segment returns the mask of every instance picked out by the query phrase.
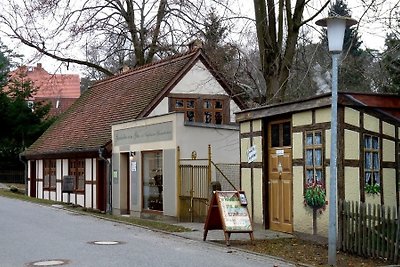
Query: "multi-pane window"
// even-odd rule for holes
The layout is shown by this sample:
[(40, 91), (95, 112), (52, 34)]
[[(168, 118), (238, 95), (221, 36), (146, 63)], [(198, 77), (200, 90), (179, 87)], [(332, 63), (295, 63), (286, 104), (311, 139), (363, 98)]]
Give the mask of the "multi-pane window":
[(291, 146), (291, 124), (288, 120), (287, 122), (282, 122), (271, 124), (271, 147), (278, 147)]
[(43, 173), (44, 175), (43, 179), (44, 185), (44, 189), (55, 190), (56, 188), (56, 160), (54, 159), (46, 159), (44, 160), (43, 161)]
[(368, 135), (364, 135), (364, 172), (365, 188), (376, 187), (380, 187), (380, 157), (379, 142), (379, 138), (375, 136)]
[(205, 123), (210, 124), (226, 124), (230, 122), (229, 115), (229, 101), (228, 97), (222, 96), (216, 96), (212, 98), (209, 96), (200, 95), (192, 96), (185, 95), (181, 97), (176, 95), (170, 97), (170, 111), (183, 111), (185, 114), (185, 120), (188, 121)]
[(83, 159), (70, 159), (69, 162), (69, 175), (73, 176), (74, 178), (74, 190), (77, 191), (84, 191), (85, 187), (85, 160)]
[(323, 156), (322, 135), (322, 131), (313, 131), (311, 132), (306, 132), (305, 141), (305, 166), (306, 184), (315, 184), (313, 183), (324, 185), (325, 181), (323, 173)]

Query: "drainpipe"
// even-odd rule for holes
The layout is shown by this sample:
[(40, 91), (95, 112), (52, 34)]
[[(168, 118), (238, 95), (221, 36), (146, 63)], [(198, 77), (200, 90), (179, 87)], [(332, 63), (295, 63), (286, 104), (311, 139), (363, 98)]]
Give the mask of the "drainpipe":
[(27, 161), (20, 153), (19, 155), (19, 159), (24, 165), (24, 177), (25, 191), (25, 195), (28, 195), (28, 185), (27, 181), (28, 171), (28, 166)]
[(107, 203), (106, 212), (110, 214), (112, 214), (112, 175), (111, 171), (112, 171), (111, 165), (112, 161), (110, 157), (110, 159), (105, 158), (105, 154), (106, 150), (104, 147), (100, 147), (98, 151), (99, 155), (99, 158), (105, 161), (107, 165), (107, 179), (106, 179), (108, 184), (107, 187)]

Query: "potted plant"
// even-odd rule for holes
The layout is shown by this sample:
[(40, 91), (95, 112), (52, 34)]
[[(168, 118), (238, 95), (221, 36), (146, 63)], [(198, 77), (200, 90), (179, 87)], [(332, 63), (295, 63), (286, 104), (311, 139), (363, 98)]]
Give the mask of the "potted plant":
[(376, 194), (380, 194), (380, 188), (381, 190), (380, 184), (374, 183), (376, 184), (366, 184), (365, 188), (365, 192), (369, 194), (375, 195)]
[(304, 203), (305, 205), (310, 207), (315, 210), (320, 210), (321, 213), (325, 208), (328, 203), (326, 200), (326, 193), (325, 188), (320, 184), (315, 182), (311, 184), (307, 184), (304, 195)]

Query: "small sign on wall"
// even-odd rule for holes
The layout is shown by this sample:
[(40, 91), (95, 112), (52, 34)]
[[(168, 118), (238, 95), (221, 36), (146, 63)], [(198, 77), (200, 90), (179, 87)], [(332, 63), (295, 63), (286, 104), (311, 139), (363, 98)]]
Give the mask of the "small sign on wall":
[(276, 156), (283, 156), (284, 154), (284, 150), (282, 149), (277, 149), (276, 152)]
[(118, 172), (119, 171), (115, 170), (113, 172), (113, 182), (114, 184), (118, 184)]
[(248, 161), (248, 163), (254, 162), (257, 158), (257, 155), (256, 146), (255, 145), (251, 146), (247, 151)]
[(131, 170), (132, 172), (136, 172), (137, 170), (137, 162), (136, 161), (132, 161), (131, 164)]

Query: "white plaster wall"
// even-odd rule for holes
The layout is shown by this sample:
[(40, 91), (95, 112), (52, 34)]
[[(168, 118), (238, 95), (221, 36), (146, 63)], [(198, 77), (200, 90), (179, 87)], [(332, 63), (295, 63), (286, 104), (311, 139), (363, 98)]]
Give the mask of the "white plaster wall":
[(241, 146), (240, 157), (242, 162), (247, 162), (247, 152), (250, 147), (250, 138), (241, 138), (240, 140)]
[(97, 172), (97, 159), (93, 158), (92, 165), (93, 169), (92, 167), (93, 171), (93, 179), (94, 185), (97, 180), (97, 174), (96, 176)]
[(392, 137), (395, 137), (395, 126), (386, 122), (383, 122), (383, 133)]
[[(241, 189), (246, 192), (248, 203), (248, 209), (251, 214), (253, 204), (251, 200), (251, 197), (249, 197), (251, 193), (252, 188), (251, 179), (251, 169), (249, 168), (242, 168), (241, 171)], [(257, 220), (259, 219), (257, 216), (256, 218), (252, 218), (254, 223), (257, 223), (260, 224), (264, 222), (261, 220)]]
[(312, 234), (312, 210), (304, 205), (304, 199), (303, 192), (304, 184), (303, 186), (304, 181), (303, 174), (303, 167), (299, 166), (293, 166), (293, 227), (294, 231), (308, 233)]
[(258, 119), (260, 120), (254, 120), (253, 123), (253, 130), (254, 132), (258, 131), (262, 131), (262, 120)]
[(325, 138), (326, 142), (325, 143), (325, 157), (326, 159), (330, 159), (330, 155), (331, 147), (330, 149), (331, 143), (331, 130), (329, 129), (327, 130), (325, 130)]
[(331, 121), (331, 109), (329, 108), (322, 108), (315, 111), (315, 119), (316, 123), (320, 123), (329, 122)]
[(76, 204), (77, 204), (84, 207), (85, 206), (84, 203), (85, 205), (84, 200), (84, 195), (80, 194), (77, 194), (77, 200)]
[(394, 141), (383, 139), (383, 158), (382, 156), (383, 161), (393, 162), (397, 161), (395, 159), (396, 157), (395, 152), (395, 148), (396, 146)]
[(306, 125), (310, 125), (312, 122), (312, 111), (304, 111), (306, 112), (301, 112), (293, 114), (292, 119), (292, 123), (293, 127)]
[(357, 132), (345, 129), (344, 134), (344, 153), (345, 159), (350, 160), (359, 160), (360, 154), (360, 150), (359, 152), (360, 147), (359, 140), (359, 133)]
[(92, 186), (91, 184), (87, 184), (86, 186), (85, 184), (85, 203), (86, 203), (85, 207), (91, 208), (92, 206), (91, 195), (92, 197), (92, 192), (91, 188)]
[(49, 199), (50, 196), (49, 191), (44, 191), (43, 194), (43, 199)]
[[(56, 162), (56, 180), (62, 180), (62, 161), (61, 159), (57, 159)], [(61, 201), (62, 189), (62, 182), (57, 182), (56, 185), (56, 201)]]
[[(189, 71), (177, 84), (171, 91), (171, 93), (198, 94), (211, 94), (228, 95), (224, 89), (217, 81), (214, 77), (201, 61), (198, 61)], [(162, 115), (168, 113), (168, 99), (166, 96), (150, 114), (149, 117), (153, 116)], [(235, 103), (232, 99), (230, 102), (230, 112), (231, 122), (235, 122), (235, 117), (234, 113), (240, 111), (239, 107)]]
[(385, 206), (394, 207), (396, 206), (396, 170), (394, 169), (385, 168), (382, 170), (383, 176), (383, 183), (384, 201)]
[[(254, 168), (253, 171), (253, 190), (254, 206), (254, 215), (253, 220), (258, 222), (263, 223), (263, 204), (262, 183), (262, 169), (258, 168)], [(249, 198), (249, 195), (250, 191), (247, 191), (247, 198)]]
[(292, 155), (293, 159), (302, 159), (303, 157), (303, 133), (301, 132), (297, 132), (292, 134), (293, 141), (292, 148)]
[(366, 114), (364, 114), (364, 128), (367, 130), (373, 131), (374, 132), (379, 133), (379, 119), (373, 116)]
[(240, 133), (249, 133), (250, 131), (250, 122), (248, 121), (244, 122), (241, 122), (240, 125)]
[(360, 113), (352, 108), (346, 107), (344, 113), (344, 119), (345, 123), (355, 126), (359, 127), (360, 125)]
[[(38, 160), (37, 163), (37, 167), (36, 165), (37, 171), (37, 179), (43, 179), (43, 160)], [(43, 191), (43, 181), (38, 181), (37, 184), (37, 198), (44, 198)]]
[(381, 203), (381, 195), (379, 194), (367, 194), (366, 192), (365, 197), (365, 203), (367, 204), (371, 204), (380, 205)]
[(355, 167), (345, 167), (344, 173), (345, 191), (345, 199), (348, 201), (360, 201), (360, 185), (359, 168)]
[[(184, 113), (171, 113), (163, 116), (151, 117), (143, 119), (112, 126), (113, 133), (118, 130), (149, 125), (166, 122), (172, 122), (173, 128), (172, 140), (157, 141), (127, 145), (123, 148), (129, 147), (130, 151), (141, 151), (164, 150), (176, 149), (178, 145), (181, 150), (181, 158), (191, 158), (192, 151), (196, 151), (198, 158), (207, 158), (208, 154), (208, 145), (211, 145), (212, 160), (216, 163), (239, 163), (240, 158), (239, 151), (239, 129), (225, 129), (222, 127), (206, 127), (184, 126)], [(177, 182), (175, 178), (174, 184), (170, 184), (163, 193), (169, 196), (176, 196)], [(175, 201), (172, 208), (165, 209), (164, 215), (176, 216), (177, 196)], [(122, 150), (115, 145), (113, 149), (114, 153)], [(118, 189), (114, 188), (113, 194), (118, 193)], [(168, 168), (174, 168), (177, 166), (168, 166)], [(142, 173), (138, 173), (140, 178)]]
[(56, 192), (52, 191), (50, 191), (50, 200), (51, 200), (55, 201), (56, 199)]
[(97, 186), (95, 183), (93, 186), (93, 208), (95, 209), (99, 208), (97, 206), (97, 190), (96, 192), (97, 188)]
[(208, 154), (208, 144), (212, 145), (211, 146), (212, 159), (214, 163), (240, 163), (239, 148), (239, 130), (230, 130), (215, 128), (193, 127), (183, 126), (183, 124), (177, 123), (177, 143), (181, 148), (181, 155), (185, 158), (189, 157), (194, 149), (197, 153), (198, 157), (206, 158)]

